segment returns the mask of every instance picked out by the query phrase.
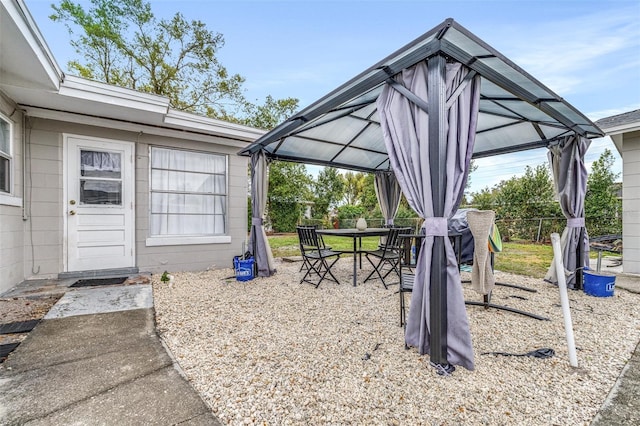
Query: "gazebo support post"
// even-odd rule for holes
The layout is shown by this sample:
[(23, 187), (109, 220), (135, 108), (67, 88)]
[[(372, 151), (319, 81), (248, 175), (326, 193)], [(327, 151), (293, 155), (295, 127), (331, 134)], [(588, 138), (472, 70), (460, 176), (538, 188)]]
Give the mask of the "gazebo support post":
[(585, 233), (585, 227), (581, 227), (579, 235), (579, 242), (577, 246), (576, 253), (576, 269), (575, 284), (574, 288), (577, 290), (583, 290), (583, 281), (584, 277), (583, 274), (584, 252), (584, 244), (583, 244)]
[[(446, 182), (446, 150), (447, 138), (446, 115), (446, 57), (439, 55), (428, 58), (428, 99), (429, 113), (428, 117), (429, 129), (429, 160), (434, 217), (442, 217), (444, 213), (444, 206)], [(448, 365), (447, 352), (447, 263), (444, 236), (435, 236), (434, 240), (429, 289), (430, 293), (430, 361), (435, 364)]]

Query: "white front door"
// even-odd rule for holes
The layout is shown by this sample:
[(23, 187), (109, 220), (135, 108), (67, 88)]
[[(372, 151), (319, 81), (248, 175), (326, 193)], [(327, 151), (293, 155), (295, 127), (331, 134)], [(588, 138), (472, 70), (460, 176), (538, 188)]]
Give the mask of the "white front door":
[(64, 139), (65, 162), (64, 166), (65, 192), (65, 204), (64, 209), (66, 240), (66, 271), (82, 271), (131, 267), (135, 266), (134, 253), (134, 188), (133, 143), (78, 136), (66, 135)]

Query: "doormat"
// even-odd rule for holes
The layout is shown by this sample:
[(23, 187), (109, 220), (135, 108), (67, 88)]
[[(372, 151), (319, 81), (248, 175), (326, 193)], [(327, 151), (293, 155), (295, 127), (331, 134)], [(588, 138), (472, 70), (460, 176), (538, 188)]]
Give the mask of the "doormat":
[(85, 279), (79, 280), (70, 286), (75, 288), (78, 287), (96, 286), (113, 285), (121, 284), (125, 282), (128, 277), (116, 277), (114, 278)]
[(7, 359), (8, 355), (21, 343), (12, 343), (8, 344), (1, 344), (0, 347), (0, 363), (4, 362)]
[(23, 333), (31, 331), (38, 323), (40, 320), (38, 319), (34, 319), (36, 320), (20, 321), (3, 324), (0, 324), (0, 335), (5, 334)]

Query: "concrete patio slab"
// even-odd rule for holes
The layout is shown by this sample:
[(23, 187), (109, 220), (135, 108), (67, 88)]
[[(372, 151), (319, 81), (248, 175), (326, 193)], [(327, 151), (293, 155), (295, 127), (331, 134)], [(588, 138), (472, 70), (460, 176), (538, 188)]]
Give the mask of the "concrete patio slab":
[(62, 318), (71, 316), (113, 312), (135, 309), (146, 308), (151, 308), (153, 305), (153, 299), (151, 286), (147, 285), (141, 285), (117, 286), (81, 288), (68, 290), (65, 294), (51, 310), (47, 314), (44, 319)]

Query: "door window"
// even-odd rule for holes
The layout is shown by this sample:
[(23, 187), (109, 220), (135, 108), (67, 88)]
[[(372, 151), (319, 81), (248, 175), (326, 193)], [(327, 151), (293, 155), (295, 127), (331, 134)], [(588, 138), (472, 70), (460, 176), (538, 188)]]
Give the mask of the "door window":
[(122, 205), (122, 173), (121, 164), (122, 162), (121, 153), (101, 151), (81, 150), (80, 175), (80, 204), (87, 205)]

